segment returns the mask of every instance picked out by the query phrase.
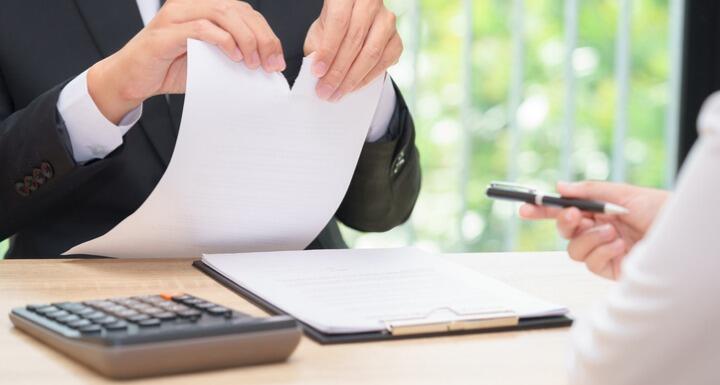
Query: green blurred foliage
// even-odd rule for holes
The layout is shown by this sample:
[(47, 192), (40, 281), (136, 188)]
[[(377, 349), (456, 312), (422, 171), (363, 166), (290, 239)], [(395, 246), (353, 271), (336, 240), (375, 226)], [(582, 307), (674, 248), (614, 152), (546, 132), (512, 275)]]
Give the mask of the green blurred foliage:
[(8, 241), (6, 240), (1, 242), (0, 243), (0, 259), (4, 259), (4, 255), (7, 250), (8, 245)]
[[(518, 153), (509, 155), (508, 104), (511, 72), (514, 64), (512, 54), (512, 0), (473, 0), (471, 27), (462, 1), (420, 0), (417, 9), (414, 0), (392, 0), (387, 3), (399, 15), (399, 25), (406, 49), (402, 60), (390, 71), (409, 102), (415, 120), (423, 172), (422, 191), (411, 220), (405, 226), (383, 234), (362, 234), (342, 228), (350, 243), (357, 247), (377, 247), (415, 245), (442, 251), (555, 250), (562, 247), (551, 222), (518, 223), (515, 204), (487, 200), (483, 192), (490, 180), (507, 180), (509, 161), (515, 162), (519, 182), (550, 190), (560, 177), (565, 85), (564, 72), (564, 2), (555, 0), (526, 0), (524, 6), (524, 37), (523, 95), (517, 118), (520, 136)], [(617, 0), (579, 1), (577, 46), (571, 57), (575, 79), (575, 120), (571, 161), (572, 179), (606, 179), (610, 177), (617, 88), (614, 75), (618, 6)], [(665, 181), (665, 120), (668, 101), (669, 49), (668, 0), (638, 0), (633, 2), (631, 36), (631, 65), (628, 132), (625, 144), (626, 181), (640, 185), (662, 187)], [(471, 67), (471, 79), (463, 77), (467, 59)], [(469, 95), (469, 110), (463, 108), (465, 95)], [(472, 40), (467, 44), (467, 30), (472, 30)], [(414, 24), (413, 12), (420, 16)]]

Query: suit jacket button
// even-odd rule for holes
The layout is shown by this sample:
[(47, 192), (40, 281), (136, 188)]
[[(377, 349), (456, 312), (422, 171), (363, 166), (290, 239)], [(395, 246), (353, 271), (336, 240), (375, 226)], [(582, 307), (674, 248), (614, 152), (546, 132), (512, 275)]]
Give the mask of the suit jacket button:
[(25, 185), (23, 182), (17, 182), (15, 185), (16, 191), (18, 194), (24, 197), (30, 196), (29, 195), (30, 191), (29, 190)]
[(32, 170), (32, 177), (35, 182), (41, 185), (46, 181), (46, 179), (41, 170), (37, 168), (36, 168)]
[(41, 163), (40, 168), (41, 171), (44, 177), (48, 179), (52, 178), (54, 174), (54, 171), (50, 163), (46, 161), (45, 161)]
[(24, 184), (32, 193), (32, 191), (36, 191), (39, 185), (38, 184), (31, 176), (27, 176), (25, 177), (24, 178)]

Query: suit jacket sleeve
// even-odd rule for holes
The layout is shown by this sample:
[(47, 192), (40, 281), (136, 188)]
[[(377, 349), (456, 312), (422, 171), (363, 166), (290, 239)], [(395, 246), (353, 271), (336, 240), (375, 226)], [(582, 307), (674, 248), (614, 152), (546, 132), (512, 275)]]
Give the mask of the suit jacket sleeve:
[(80, 167), (74, 161), (67, 133), (57, 111), (56, 105), (60, 93), (66, 82), (62, 83), (43, 93), (26, 106), (16, 110), (1, 73), (0, 74), (0, 239), (6, 238), (17, 232), (24, 226), (39, 218), (45, 212), (61, 201), (63, 197), (68, 195), (77, 184), (95, 174), (102, 167), (103, 161)]
[(335, 216), (346, 225), (361, 231), (377, 232), (386, 231), (405, 222), (411, 214), (419, 193), (421, 178), (418, 150), (415, 145), (415, 131), (413, 121), (406, 104), (397, 86), (393, 84), (397, 97), (395, 110), (387, 132), (399, 132), (398, 136), (390, 140), (368, 143), (364, 145), (355, 171), (347, 192)]

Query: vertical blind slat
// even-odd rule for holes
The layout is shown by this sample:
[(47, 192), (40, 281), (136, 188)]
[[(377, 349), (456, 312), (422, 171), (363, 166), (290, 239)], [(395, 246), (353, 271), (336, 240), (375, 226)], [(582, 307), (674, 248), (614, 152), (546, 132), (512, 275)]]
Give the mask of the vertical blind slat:
[[(412, 0), (410, 15), (410, 19), (412, 36), (409, 47), (411, 57), (412, 75), (410, 90), (410, 97), (408, 101), (408, 107), (413, 115), (417, 113), (418, 92), (419, 75), (418, 70), (422, 39), (421, 32), (421, 9), (420, 0)], [(412, 245), (416, 242), (417, 237), (412, 215), (402, 227), (405, 235), (405, 241), (407, 245)], [(416, 129), (418, 129), (417, 124), (416, 120)]]
[(463, 35), (462, 54), (462, 78), (461, 78), (463, 94), (461, 109), (462, 139), (461, 144), (461, 167), (459, 179), (459, 185), (460, 205), (457, 227), (458, 231), (459, 249), (462, 251), (466, 250), (467, 245), (463, 230), (464, 217), (468, 211), (467, 204), (468, 184), (470, 176), (470, 170), (472, 159), (472, 115), (473, 111), (472, 94), (472, 72), (473, 68), (472, 61), (473, 33), (473, 0), (463, 0), (463, 11), (465, 18), (465, 30)]
[(666, 158), (665, 171), (665, 185), (668, 189), (673, 187), (678, 166), (679, 118), (681, 83), (682, 66), (684, 18), (685, 0), (670, 0), (669, 8), (669, 64), (668, 99), (665, 132), (665, 154)]
[(564, 69), (564, 100), (563, 123), (563, 138), (561, 152), (561, 179), (567, 181), (571, 181), (573, 172), (572, 165), (573, 141), (576, 111), (575, 92), (575, 76), (573, 62), (573, 54), (577, 44), (578, 17), (577, 0), (566, 0), (564, 12), (564, 38), (565, 42)]
[[(525, 51), (524, 26), (524, 0), (513, 0), (512, 6), (511, 27), (512, 42), (511, 61), (511, 73), (508, 108), (508, 117), (509, 139), (507, 180), (515, 182), (519, 175), (518, 170), (517, 159), (520, 149), (520, 130), (518, 126), (517, 114), (522, 100), (524, 84), (524, 57)], [(514, 249), (518, 230), (518, 220), (516, 216), (511, 216), (509, 220), (504, 242), (505, 251)]]
[(615, 84), (617, 91), (615, 118), (615, 124), (613, 132), (612, 171), (612, 179), (615, 181), (625, 181), (625, 142), (627, 134), (629, 101), (629, 94), (631, 62), (630, 50), (631, 26), (631, 12), (632, 0), (619, 0), (619, 9), (618, 26), (616, 38)]

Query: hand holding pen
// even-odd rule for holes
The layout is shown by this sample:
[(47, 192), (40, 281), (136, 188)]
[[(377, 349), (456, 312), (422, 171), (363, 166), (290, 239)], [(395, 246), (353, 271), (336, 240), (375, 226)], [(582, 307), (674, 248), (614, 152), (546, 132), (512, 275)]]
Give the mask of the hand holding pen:
[(567, 198), (596, 201), (600, 203), (610, 203), (627, 210), (625, 214), (607, 214), (598, 212), (582, 211), (573, 205), (567, 208), (544, 206), (526, 203), (520, 207), (520, 216), (525, 219), (535, 220), (542, 219), (555, 219), (560, 235), (569, 240), (567, 249), (571, 258), (585, 263), (590, 270), (606, 278), (616, 279), (620, 272), (620, 263), (624, 257), (645, 234), (669, 195), (667, 191), (606, 182), (587, 181), (575, 183), (557, 183), (557, 190), (561, 197)]
[(599, 213), (610, 215), (620, 215), (630, 213), (627, 209), (617, 204), (595, 200), (567, 197), (552, 193), (543, 193), (531, 188), (505, 182), (492, 182), (486, 193), (489, 198), (526, 202), (538, 206), (549, 206), (565, 208), (574, 207), (586, 212)]

